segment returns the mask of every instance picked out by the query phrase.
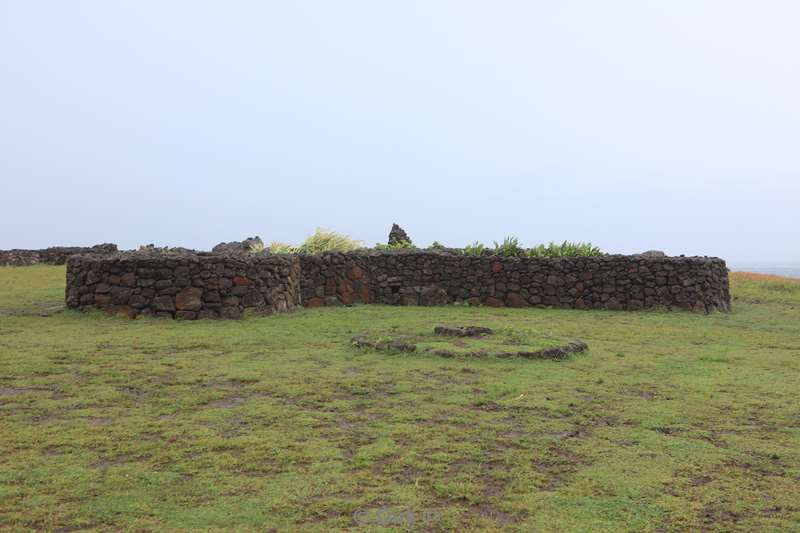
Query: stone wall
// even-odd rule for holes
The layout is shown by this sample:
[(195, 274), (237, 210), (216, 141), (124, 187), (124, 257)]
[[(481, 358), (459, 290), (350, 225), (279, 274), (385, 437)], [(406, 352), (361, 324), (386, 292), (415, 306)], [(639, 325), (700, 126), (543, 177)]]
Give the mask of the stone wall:
[(325, 254), (319, 256), (301, 256), (303, 301), (306, 306), (335, 305), (363, 302), (396, 305), (434, 305), (459, 302), (492, 306), (628, 310), (656, 308), (689, 310), (697, 312), (726, 311), (730, 308), (727, 267), (719, 258), (685, 257), (613, 256), (564, 258), (523, 258), (473, 257), (425, 252), (384, 252), (371, 253)]
[(316, 255), (255, 255), (237, 256), (203, 253), (123, 253), (110, 256), (86, 255), (70, 257), (67, 263), (67, 306), (73, 308), (98, 308), (131, 315), (148, 314), (186, 318), (236, 318), (247, 308), (266, 313), (286, 311), (300, 304), (310, 307), (370, 303), (397, 305), (437, 305), (455, 303), (492, 306), (627, 310), (652, 309), (682, 309), (697, 312), (727, 311), (730, 307), (727, 267), (722, 259), (698, 257), (613, 256), (566, 258), (525, 258), (475, 257), (417, 251), (331, 253)]
[(267, 314), (290, 310), (300, 304), (300, 262), (296, 256), (228, 256), (205, 253), (154, 253), (128, 252), (110, 256), (80, 255), (70, 257), (67, 261), (66, 307), (77, 309), (100, 308), (111, 313), (121, 313), (129, 316), (150, 315), (188, 319), (205, 318), (239, 318), (245, 309)]
[(27, 266), (37, 264), (51, 264), (58, 265), (65, 264), (67, 258), (73, 255), (86, 254), (108, 255), (117, 252), (117, 245), (108, 243), (96, 245), (91, 247), (53, 247), (37, 250), (24, 250), (20, 249), (4, 250), (0, 250), (0, 266)]

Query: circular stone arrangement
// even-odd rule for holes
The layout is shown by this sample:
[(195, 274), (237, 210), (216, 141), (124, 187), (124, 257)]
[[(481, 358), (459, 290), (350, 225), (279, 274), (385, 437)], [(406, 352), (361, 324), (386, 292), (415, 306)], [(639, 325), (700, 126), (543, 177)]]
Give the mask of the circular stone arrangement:
[(495, 307), (541, 307), (608, 310), (677, 309), (705, 313), (730, 310), (728, 272), (724, 261), (718, 258), (622, 256), (545, 258), (522, 258), (491, 256), (475, 257), (425, 251), (323, 253), (318, 255), (298, 255), (239, 252), (209, 253), (178, 249), (152, 249), (106, 255), (73, 255), (67, 261), (67, 307), (80, 309), (93, 308), (135, 316), (143, 314), (189, 319), (202, 318), (237, 318), (247, 309), (268, 313), (286, 311), (300, 304), (309, 307), (371, 303), (426, 306), (452, 304), (481, 305)]
[[(566, 359), (572, 354), (585, 352), (589, 348), (587, 343), (581, 340), (577, 340), (561, 345), (553, 345), (537, 349), (507, 349), (508, 343), (501, 350), (496, 344), (493, 350), (485, 345), (478, 347), (474, 345), (469, 346), (462, 340), (451, 341), (453, 346), (444, 348), (424, 345), (431, 340), (426, 336), (402, 335), (398, 338), (390, 335), (364, 335), (354, 336), (351, 340), (351, 345), (357, 348), (391, 353), (406, 352), (418, 352), (418, 342), (423, 346), (419, 351), (431, 353), (445, 358), (458, 357), (483, 358), (491, 356), (502, 358), (519, 358), (539, 360), (549, 359), (558, 361)], [(478, 340), (495, 335), (494, 331), (490, 328), (474, 326), (436, 326), (433, 331), (433, 337), (469, 338)], [(457, 351), (456, 346), (465, 349)]]

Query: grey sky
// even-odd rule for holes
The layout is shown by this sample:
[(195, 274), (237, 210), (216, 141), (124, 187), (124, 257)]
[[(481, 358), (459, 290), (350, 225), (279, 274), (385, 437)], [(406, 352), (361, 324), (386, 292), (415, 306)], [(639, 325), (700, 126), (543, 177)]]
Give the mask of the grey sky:
[(321, 225), (369, 242), (384, 241), (392, 221), (400, 223), (419, 244), (487, 242), (515, 234), (525, 243), (586, 239), (613, 253), (659, 248), (674, 253), (718, 255), (734, 261), (800, 262), (800, 31), (800, 4), (794, 1), (538, 2), (401, 1), (209, 2), (0, 0), (0, 182), (2, 189), (0, 248), (117, 242), (126, 249), (147, 243), (207, 248), (220, 241), (260, 234), (264, 239), (297, 242)]

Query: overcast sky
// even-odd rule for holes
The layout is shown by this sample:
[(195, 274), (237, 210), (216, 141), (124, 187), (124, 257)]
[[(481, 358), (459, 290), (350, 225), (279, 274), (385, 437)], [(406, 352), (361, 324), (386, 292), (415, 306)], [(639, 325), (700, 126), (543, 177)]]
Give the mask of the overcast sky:
[(216, 243), (257, 234), (266, 240), (298, 242), (320, 225), (372, 243), (384, 241), (392, 222), (400, 222), (417, 244), (487, 242), (515, 234), (526, 244), (563, 240), (590, 241), (610, 252), (630, 253), (656, 248), (675, 254), (717, 255), (735, 262), (800, 262), (800, 3), (793, 1), (464, 1), (113, 1), (44, 1), (0, 0), (0, 248), (90, 244), (109, 241), (130, 249), (146, 243), (207, 249)]

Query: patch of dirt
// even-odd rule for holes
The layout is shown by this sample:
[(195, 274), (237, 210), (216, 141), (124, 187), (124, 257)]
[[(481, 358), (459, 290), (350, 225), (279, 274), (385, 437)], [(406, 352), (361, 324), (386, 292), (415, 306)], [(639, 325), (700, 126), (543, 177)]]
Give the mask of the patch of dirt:
[(685, 430), (681, 428), (669, 427), (654, 427), (653, 430), (668, 436), (674, 436), (684, 432)]
[(493, 521), (496, 525), (503, 526), (510, 526), (521, 521), (526, 517), (522, 516), (512, 515), (499, 510), (495, 505), (484, 503), (470, 506), (467, 511), (469, 515), (478, 516), (483, 519)]
[(492, 498), (501, 498), (505, 493), (506, 483), (498, 479), (495, 473), (507, 471), (507, 466), (504, 461), (495, 459), (481, 463), (481, 479), (483, 486), (482, 492), (484, 496)]
[(101, 460), (93, 465), (94, 466), (99, 469), (104, 470), (114, 466), (118, 466), (127, 463), (132, 462), (136, 459), (134, 457), (128, 454), (121, 454), (110, 458)]
[(243, 396), (229, 396), (227, 397), (210, 401), (206, 405), (207, 407), (212, 408), (230, 408), (235, 407), (241, 405), (246, 402), (248, 398)]
[(226, 439), (241, 435), (246, 433), (249, 426), (247, 420), (239, 417), (236, 417), (225, 420), (224, 427), (220, 432), (221, 436)]
[[(53, 530), (54, 533), (71, 533), (75, 531), (84, 531), (95, 530), (93, 529), (98, 528), (102, 525), (98, 523), (88, 523), (81, 525), (69, 525), (60, 527)], [(47, 528), (42, 528), (43, 531)]]
[(33, 391), (38, 389), (19, 387), (0, 387), (0, 396), (12, 396), (22, 394)]
[(736, 524), (749, 516), (749, 513), (741, 512), (737, 512), (723, 507), (724, 504), (708, 504), (700, 511), (699, 516), (700, 520), (705, 526), (724, 531), (730, 530), (727, 526)]
[(538, 471), (546, 476), (546, 480), (539, 487), (545, 491), (552, 491), (565, 484), (568, 477), (586, 464), (586, 461), (579, 455), (565, 448), (555, 445), (551, 445), (548, 449), (548, 458), (540, 461), (536, 461), (535, 466)]
[(713, 480), (714, 479), (709, 476), (700, 476), (692, 478), (691, 482), (693, 486), (702, 486), (707, 484), (713, 481)]
[(65, 447), (61, 445), (51, 445), (45, 447), (41, 449), (42, 454), (49, 456), (60, 455), (64, 452), (61, 449)]
[(336, 417), (335, 421), (338, 428), (344, 431), (353, 431), (355, 428), (355, 426), (346, 420), (340, 415)]
[(476, 408), (480, 410), (497, 412), (495, 411), (502, 411), (507, 408), (493, 401), (490, 401), (476, 406)]
[(118, 387), (117, 390), (130, 398), (138, 401), (142, 401), (148, 399), (151, 394), (147, 391), (138, 387), (128, 386)]
[(728, 444), (720, 438), (719, 434), (715, 433), (710, 434), (712, 435), (705, 435), (699, 438), (706, 441), (719, 448), (728, 448)]
[(753, 457), (756, 459), (752, 462), (735, 459), (728, 459), (723, 461), (722, 465), (729, 468), (741, 469), (746, 471), (754, 476), (763, 477), (782, 477), (786, 476), (786, 466), (782, 463), (778, 457), (770, 458)]

